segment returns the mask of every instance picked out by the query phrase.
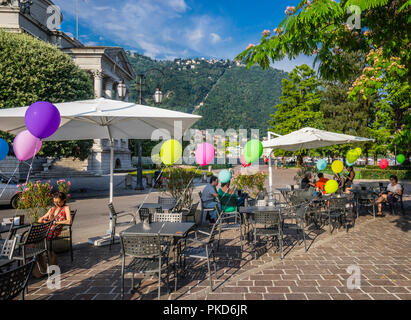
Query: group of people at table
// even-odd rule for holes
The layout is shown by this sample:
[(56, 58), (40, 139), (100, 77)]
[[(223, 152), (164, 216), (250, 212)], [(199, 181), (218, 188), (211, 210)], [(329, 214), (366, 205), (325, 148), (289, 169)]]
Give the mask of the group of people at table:
[[(400, 200), (403, 192), (402, 186), (398, 182), (398, 177), (395, 175), (390, 175), (390, 182), (387, 186), (386, 190), (379, 193), (378, 198), (374, 201), (378, 208), (377, 216), (384, 216), (382, 212), (382, 204), (387, 203), (391, 204)], [(302, 180), (300, 185), (301, 189), (309, 189), (310, 187), (315, 188), (314, 195), (321, 194), (326, 194), (325, 185), (329, 179), (325, 178), (323, 173), (318, 173), (318, 181), (311, 182), (312, 176), (311, 172), (306, 172)], [(339, 183), (339, 189), (348, 194), (352, 193), (352, 188), (355, 175), (353, 166), (347, 167), (348, 171), (342, 178), (339, 174), (335, 174), (334, 179)]]
[[(207, 209), (213, 209), (217, 206), (222, 210), (226, 212), (232, 212), (237, 211), (237, 208), (244, 205), (244, 202), (247, 195), (238, 193), (235, 189), (230, 187), (230, 182), (222, 183), (217, 192), (217, 186), (219, 185), (219, 181), (216, 176), (212, 176), (209, 182), (202, 191), (202, 197), (203, 207)], [(385, 191), (380, 192), (375, 202), (378, 208), (377, 216), (383, 216), (382, 209), (382, 204), (387, 203), (391, 204), (400, 200), (403, 192), (402, 186), (398, 182), (398, 177), (394, 175), (390, 175), (390, 182)], [(318, 179), (317, 181), (312, 181), (312, 172), (306, 172), (303, 179), (301, 180), (300, 189), (307, 190), (313, 188), (313, 195), (326, 194), (325, 185), (329, 179), (325, 178), (323, 172), (317, 173)], [(334, 179), (338, 182), (340, 190), (347, 194), (351, 194), (354, 180), (355, 178), (355, 172), (353, 166), (347, 166), (348, 172), (341, 177), (340, 174), (335, 174)], [(209, 216), (207, 217), (211, 223), (215, 223), (217, 216), (217, 212), (214, 210), (209, 212)]]
[(213, 209), (215, 210), (209, 212), (209, 216), (207, 217), (211, 224), (216, 222), (217, 217), (217, 213), (215, 209), (216, 206), (221, 210), (228, 213), (237, 211), (238, 207), (243, 206), (246, 198), (248, 194), (241, 194), (235, 189), (230, 186), (231, 181), (221, 183), (221, 187), (217, 191), (217, 187), (219, 184), (219, 180), (216, 176), (212, 176), (202, 192), (201, 200), (205, 209)]

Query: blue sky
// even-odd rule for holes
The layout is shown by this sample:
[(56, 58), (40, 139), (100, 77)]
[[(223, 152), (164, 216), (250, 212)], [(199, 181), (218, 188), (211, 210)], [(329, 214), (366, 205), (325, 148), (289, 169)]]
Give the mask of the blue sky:
[[(298, 4), (299, 0), (261, 0), (255, 1), (233, 0), (111, 0), (79, 0), (80, 32), (80, 41), (87, 45), (98, 45), (121, 46), (128, 50), (135, 51), (157, 59), (173, 59), (178, 57), (233, 58), (239, 53), (244, 50), (249, 43), (258, 43), (264, 29), (273, 30), (284, 17), (284, 10), (289, 6)], [(61, 30), (75, 35), (75, 0), (53, 0), (61, 9), (64, 17)], [(296, 65), (304, 63), (311, 65), (314, 60), (310, 57), (301, 56), (292, 61), (285, 60), (274, 63), (273, 67), (289, 71)]]

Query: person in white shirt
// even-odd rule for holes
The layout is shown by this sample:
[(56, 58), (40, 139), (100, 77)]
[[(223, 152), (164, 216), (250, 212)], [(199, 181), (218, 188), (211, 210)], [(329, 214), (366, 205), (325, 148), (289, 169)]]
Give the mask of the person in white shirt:
[(382, 204), (384, 203), (388, 203), (392, 204), (394, 202), (398, 201), (402, 194), (403, 190), (402, 191), (402, 187), (399, 183), (398, 185), (398, 180), (397, 176), (391, 174), (390, 179), (390, 183), (387, 187), (386, 191), (380, 193), (378, 198), (375, 203), (376, 203), (378, 207), (378, 211), (377, 216), (383, 216), (382, 213)]

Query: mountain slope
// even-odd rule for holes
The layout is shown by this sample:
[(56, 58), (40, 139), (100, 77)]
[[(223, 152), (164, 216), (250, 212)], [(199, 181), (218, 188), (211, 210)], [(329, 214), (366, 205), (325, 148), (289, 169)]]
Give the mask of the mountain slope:
[[(153, 68), (161, 69), (165, 75), (164, 80), (159, 71), (153, 70), (147, 74), (147, 82), (143, 90), (144, 103), (148, 105), (154, 105), (153, 97), (156, 87), (160, 86), (165, 96), (161, 107), (174, 110), (202, 115), (203, 119), (195, 127), (202, 129), (231, 128), (235, 129), (244, 128), (249, 129), (254, 128), (266, 131), (268, 118), (281, 94), (282, 79), (287, 76), (287, 73), (274, 69), (265, 71), (258, 67), (254, 67), (248, 70), (243, 66), (229, 60), (183, 59), (176, 59), (172, 61), (157, 61), (138, 54), (132, 54), (128, 56), (137, 74), (144, 73)], [(139, 93), (139, 86), (131, 85), (130, 101), (138, 101)]]

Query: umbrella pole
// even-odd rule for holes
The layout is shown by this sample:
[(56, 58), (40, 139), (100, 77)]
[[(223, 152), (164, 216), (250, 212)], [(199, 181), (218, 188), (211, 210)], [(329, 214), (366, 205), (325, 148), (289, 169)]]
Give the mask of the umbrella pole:
[(268, 156), (269, 172), (269, 206), (272, 206), (273, 204), (273, 196), (272, 179), (272, 160), (271, 156), (272, 150), (271, 148)]

